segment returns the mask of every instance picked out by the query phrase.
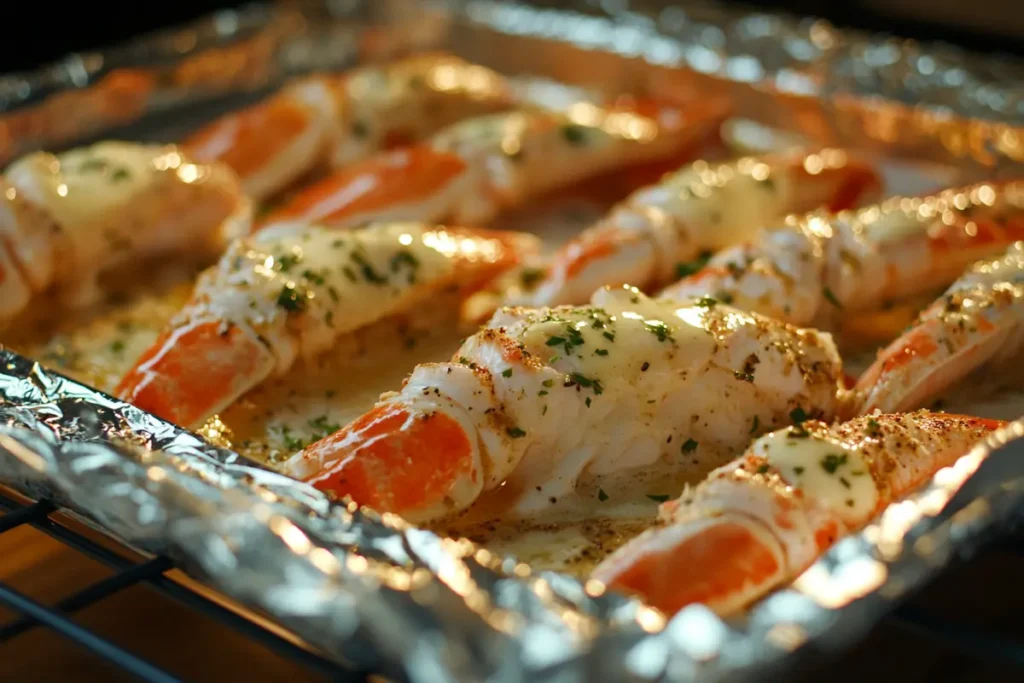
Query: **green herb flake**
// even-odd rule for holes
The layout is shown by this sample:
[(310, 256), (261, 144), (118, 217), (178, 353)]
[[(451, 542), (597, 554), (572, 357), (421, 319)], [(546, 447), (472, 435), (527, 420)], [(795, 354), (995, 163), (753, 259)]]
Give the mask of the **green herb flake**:
[(594, 351), (595, 355), (602, 356), (607, 356), (609, 352), (605, 349), (597, 349)]
[(608, 500), (609, 498), (608, 494), (602, 489), (599, 488), (598, 493), (598, 499), (600, 502), (604, 502)]
[(505, 430), (508, 436), (514, 439), (522, 438), (526, 436), (526, 432), (518, 427), (512, 427)]
[(397, 272), (403, 266), (407, 266), (414, 270), (420, 266), (420, 261), (410, 252), (406, 250), (402, 250), (395, 254), (390, 261), (390, 267), (392, 272)]
[(798, 475), (802, 475), (805, 470), (806, 469), (802, 466), (795, 466), (792, 470)]
[(685, 454), (694, 452), (698, 448), (699, 444), (698, 442), (691, 438), (689, 438), (682, 444), (681, 448), (681, 452)]
[(663, 503), (669, 500), (670, 495), (666, 494), (646, 494), (646, 497), (655, 502), (659, 503)]
[(759, 422), (759, 418), (756, 414), (753, 419), (752, 425), (748, 433), (752, 435), (758, 431), (760, 425)]
[(125, 349), (125, 342), (119, 339), (112, 342), (109, 347), (111, 352), (115, 354), (121, 354)]
[(296, 265), (301, 261), (301, 256), (293, 253), (288, 253), (276, 257), (277, 266), (278, 266), (277, 270), (280, 272), (287, 273)]
[(302, 293), (292, 285), (286, 284), (282, 289), (279, 294), (276, 302), (278, 306), (290, 312), (300, 312), (305, 309), (306, 301)]
[(713, 252), (709, 251), (703, 251), (695, 260), (687, 262), (681, 262), (676, 264), (675, 270), (676, 278), (681, 279), (694, 274), (700, 271), (705, 267), (712, 256)]
[(848, 455), (844, 453), (842, 454), (828, 454), (821, 459), (820, 462), (821, 467), (829, 474), (835, 474), (840, 467), (847, 463)]
[(546, 379), (541, 382), (542, 386), (549, 388), (553, 387), (554, 383), (554, 379)]
[(714, 297), (705, 296), (698, 299), (694, 305), (711, 309), (719, 303)]
[(769, 471), (770, 467), (768, 464), (762, 464), (756, 469), (757, 474), (765, 474)]
[(831, 289), (825, 286), (822, 291), (824, 298), (835, 307), (839, 309), (843, 308), (842, 304)]
[(531, 289), (544, 277), (545, 271), (540, 268), (524, 268), (520, 273), (520, 281), (523, 287), (527, 289)]
[(501, 373), (503, 377), (508, 378), (512, 376), (513, 370), (512, 368), (506, 368), (506, 369), (501, 372), (503, 373)]
[(563, 137), (570, 145), (577, 146), (581, 146), (586, 143), (587, 129), (582, 126), (572, 124), (568, 124), (562, 127), (561, 132)]
[(799, 406), (798, 406), (790, 412), (789, 416), (793, 423), (793, 424), (798, 426), (810, 418), (805, 411)]
[(659, 321), (645, 321), (644, 324), (647, 330), (656, 336), (660, 342), (670, 341), (674, 341), (674, 338), (672, 337), (670, 328), (664, 323)]

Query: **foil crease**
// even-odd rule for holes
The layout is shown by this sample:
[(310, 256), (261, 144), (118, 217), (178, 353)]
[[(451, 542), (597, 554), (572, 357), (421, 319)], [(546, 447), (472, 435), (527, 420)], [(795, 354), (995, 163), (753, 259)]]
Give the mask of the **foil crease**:
[(540, 572), (462, 540), (446, 539), (397, 519), (331, 501), (315, 489), (265, 469), (140, 410), (48, 370), (13, 352), (1, 351), (0, 364), (0, 481), (28, 495), (56, 501), (139, 549), (172, 557), (189, 573), (246, 606), (273, 619), (316, 648), (350, 666), (401, 680), (588, 680), (599, 673), (603, 680), (749, 680), (794, 669), (812, 642), (820, 647), (847, 645), (879, 619), (907, 592), (921, 585), (956, 554), (962, 555), (1018, 519), (1024, 508), (1024, 420), (1013, 423), (934, 478), (923, 491), (890, 507), (875, 524), (839, 543), (791, 586), (761, 601), (741, 618), (724, 621), (697, 604), (669, 619), (638, 601), (558, 573)]

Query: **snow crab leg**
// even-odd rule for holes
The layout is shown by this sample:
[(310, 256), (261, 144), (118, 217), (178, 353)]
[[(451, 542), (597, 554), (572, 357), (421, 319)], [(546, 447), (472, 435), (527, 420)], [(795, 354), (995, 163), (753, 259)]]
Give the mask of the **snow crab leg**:
[(343, 335), (420, 304), (449, 288), (464, 297), (540, 248), (536, 238), (527, 234), (410, 223), (389, 223), (343, 233), (323, 227), (284, 227), (265, 231), (233, 243), (218, 264), (201, 275), (191, 301), (120, 382), (114, 393), (143, 409), (184, 426), (196, 426), (269, 377), (286, 373), (300, 358), (325, 352)]
[(609, 108), (581, 102), (564, 111), (521, 110), (464, 120), (436, 134), (427, 142), (390, 151), (351, 165), (303, 191), (265, 219), (264, 226), (293, 222), (318, 223), (347, 227), (383, 220), (450, 221), (461, 224), (481, 224), (493, 218), (499, 211), (607, 172), (645, 163), (679, 158), (716, 132), (728, 110), (724, 100), (709, 100), (684, 106), (650, 101), (622, 101)]
[(382, 149), (418, 140), (460, 119), (510, 108), (515, 102), (514, 92), (504, 77), (482, 66), (471, 64), (450, 54), (428, 52), (385, 64), (361, 67), (339, 75), (319, 75), (298, 80), (263, 102), (217, 119), (190, 136), (183, 145), (195, 159), (206, 162), (223, 161), (240, 175), (246, 193), (256, 201), (272, 196), (324, 164), (336, 168), (364, 158)]
[(599, 286), (629, 283), (644, 290), (676, 280), (681, 262), (690, 261), (703, 252), (720, 250), (750, 238), (756, 230), (794, 213), (803, 213), (823, 206), (833, 211), (855, 206), (875, 197), (881, 188), (881, 179), (872, 167), (842, 150), (827, 149), (808, 154), (803, 152), (744, 158), (719, 165), (698, 161), (637, 192), (615, 207), (605, 218), (562, 247), (544, 277), (516, 302), (531, 305), (575, 304), (585, 301)]
[(599, 289), (590, 306), (543, 309), (504, 308), (481, 331), (466, 340), (450, 362), (418, 365), (399, 392), (385, 394), (374, 408), (344, 428), (308, 447), (285, 463), (285, 471), (333, 494), (417, 521), (435, 520), (467, 509), (482, 493), (501, 488), (509, 500), (505, 515), (528, 517), (573, 494), (578, 480), (628, 472), (641, 473), (658, 464), (696, 461), (705, 472), (731, 458), (755, 434), (789, 423), (807, 410), (830, 420), (836, 410), (841, 362), (830, 337), (704, 301), (686, 305), (649, 298), (631, 287)]
[(88, 305), (98, 297), (97, 276), (128, 261), (175, 252), (218, 254), (231, 239), (249, 230), (250, 207), (233, 172), (222, 164), (200, 165), (175, 147), (108, 141), (58, 154), (35, 152), (9, 165), (0, 181), (0, 322), (6, 323), (26, 308), (34, 295), (55, 288), (69, 304)]
[(612, 588), (638, 594), (649, 604), (671, 615), (691, 603), (702, 603), (721, 615), (731, 614), (798, 576), (841, 537), (864, 526), (891, 502), (911, 493), (942, 468), (949, 466), (1003, 423), (994, 420), (922, 411), (916, 413), (863, 417), (833, 427), (815, 420), (765, 435), (752, 444), (745, 455), (713, 472), (705, 481), (659, 508), (663, 527), (648, 530), (619, 549), (596, 568), (591, 578)]
[(691, 297), (712, 296), (734, 305), (796, 324), (822, 326), (839, 313), (877, 308), (887, 301), (927, 293), (950, 283), (973, 261), (997, 254), (1024, 237), (1024, 180), (1000, 184), (985, 183), (947, 190), (927, 197), (894, 197), (870, 207), (833, 216), (817, 213), (789, 219), (784, 227), (761, 231), (750, 241), (718, 253), (703, 267), (660, 292), (660, 296), (681, 300)]
[(888, 411), (904, 410), (933, 398), (974, 371), (982, 367), (999, 368), (1005, 379), (1020, 376), (1020, 359), (1024, 344), (1024, 242), (1016, 242), (999, 258), (976, 263), (921, 315), (905, 333), (880, 352), (875, 362), (859, 379), (855, 391), (858, 412), (865, 414), (875, 410)]

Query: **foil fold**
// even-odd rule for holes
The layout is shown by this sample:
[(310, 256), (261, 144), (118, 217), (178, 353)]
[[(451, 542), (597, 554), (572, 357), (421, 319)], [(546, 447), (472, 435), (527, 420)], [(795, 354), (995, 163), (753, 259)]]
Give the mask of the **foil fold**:
[(554, 572), (534, 572), (513, 558), (502, 558), (465, 540), (446, 539), (388, 516), (333, 502), (311, 487), (265, 469), (140, 410), (66, 378), (12, 352), (0, 351), (0, 481), (29, 496), (53, 500), (142, 551), (169, 556), (189, 573), (256, 612), (270, 617), (312, 646), (350, 666), (401, 680), (587, 680), (599, 673), (603, 680), (749, 680), (794, 669), (812, 642), (822, 647), (847, 645), (883, 616), (904, 593), (919, 586), (957, 554), (965, 553), (1024, 514), (1024, 420), (1013, 423), (936, 477), (923, 491), (891, 507), (869, 528), (840, 542), (794, 584), (753, 606), (744, 617), (724, 621), (699, 604), (685, 609), (670, 620), (635, 600)]

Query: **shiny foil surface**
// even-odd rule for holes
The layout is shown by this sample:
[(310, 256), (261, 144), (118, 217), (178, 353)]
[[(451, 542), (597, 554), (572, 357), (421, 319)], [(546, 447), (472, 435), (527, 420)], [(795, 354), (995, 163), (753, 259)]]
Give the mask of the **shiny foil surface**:
[[(786, 676), (814, 649), (847, 646), (949, 561), (1013, 525), (1024, 509), (1024, 421), (1013, 423), (908, 499), (893, 505), (869, 528), (840, 542), (791, 587), (775, 593), (738, 618), (723, 621), (701, 606), (691, 606), (669, 620), (641, 603), (563, 575), (543, 573), (480, 548), (328, 500), (318, 491), (241, 459), (151, 415), (42, 368), (31, 360), (0, 351), (0, 480), (28, 495), (53, 499), (141, 550), (173, 557), (189, 573), (253, 610), (269, 616), (310, 644), (345, 663), (398, 680), (748, 680)], [(132, 139), (154, 119), (210, 109), (227, 97), (257, 95), (294, 74), (337, 68), (419, 49), (446, 48), (511, 73), (528, 72), (613, 91), (644, 89), (659, 93), (728, 92), (743, 114), (820, 142), (873, 148), (907, 158), (957, 164), (963, 181), (1020, 173), (1024, 159), (1024, 68), (943, 48), (840, 32), (823, 22), (730, 12), (705, 4), (661, 9), (663, 2), (578, 2), (572, 11), (525, 3), (490, 1), (411, 3), (405, 0), (334, 0), (246, 8), (107, 52), (76, 55), (39, 72), (0, 78), (0, 165), (37, 147), (58, 148), (103, 133)]]
[(0, 356), (0, 480), (31, 497), (52, 499), (142, 550), (170, 556), (193, 575), (246, 606), (271, 617), (315, 647), (347, 664), (402, 680), (588, 680), (599, 672), (602, 680), (747, 680), (794, 667), (809, 641), (825, 646), (851, 643), (889, 610), (903, 594), (919, 586), (957, 554), (967, 553), (994, 532), (1003, 531), (1024, 511), (1024, 421), (1015, 422), (935, 477), (921, 492), (889, 507), (875, 524), (840, 542), (787, 589), (772, 594), (739, 619), (724, 621), (699, 604), (686, 608), (668, 621), (656, 610), (571, 577), (548, 572), (535, 573), (525, 565), (474, 546), (407, 525), (392, 515), (379, 516), (332, 502), (315, 489), (259, 467), (155, 417), (45, 369), (28, 359), (6, 350)]

